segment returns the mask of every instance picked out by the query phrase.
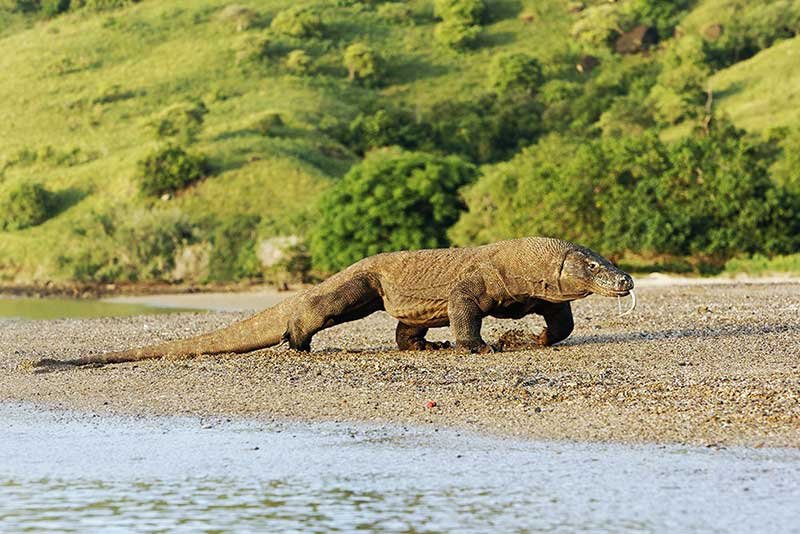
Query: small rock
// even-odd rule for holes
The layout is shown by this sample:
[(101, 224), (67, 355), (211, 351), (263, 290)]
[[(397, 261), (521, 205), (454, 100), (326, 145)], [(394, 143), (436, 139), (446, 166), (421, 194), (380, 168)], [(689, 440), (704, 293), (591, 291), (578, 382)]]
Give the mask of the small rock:
[(426, 407), (429, 409), (431, 409), (437, 407), (438, 405), (436, 401), (429, 401), (426, 403)]

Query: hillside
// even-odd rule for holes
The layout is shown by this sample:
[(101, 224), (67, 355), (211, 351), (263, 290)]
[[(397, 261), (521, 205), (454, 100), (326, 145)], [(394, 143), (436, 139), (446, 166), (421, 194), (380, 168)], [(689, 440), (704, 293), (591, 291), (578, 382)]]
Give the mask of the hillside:
[[(42, 224), (22, 231), (0, 233), (0, 272), (6, 280), (39, 280), (72, 276), (59, 259), (68, 249), (85, 246), (85, 228), (99, 212), (122, 218), (138, 208), (159, 210), (167, 206), (140, 199), (133, 178), (137, 162), (158, 144), (146, 124), (168, 105), (201, 98), (210, 111), (196, 148), (211, 155), (215, 174), (166, 204), (194, 215), (208, 215), (223, 219), (233, 214), (253, 213), (269, 221), (275, 233), (296, 233), (293, 225), (331, 179), (341, 176), (357, 158), (352, 152), (320, 131), (320, 125), (350, 121), (364, 104), (380, 94), (421, 107), (482, 88), (485, 62), (495, 48), (516, 49), (561, 38), (564, 21), (558, 1), (534, 2), (542, 24), (526, 25), (517, 18), (518, 2), (497, 2), (492, 14), (498, 18), (482, 36), (488, 46), (465, 61), (462, 56), (428, 46), (434, 22), (429, 2), (412, 2), (414, 24), (391, 24), (355, 1), (337, 8), (321, 2), (327, 38), (297, 44), (312, 49), (317, 72), (326, 76), (293, 76), (283, 67), (281, 56), (257, 65), (237, 64), (237, 57), (249, 39), (262, 33), (276, 13), (295, 4), (291, 1), (243, 2), (236, 5), (251, 8), (258, 18), (246, 30), (237, 29), (237, 19), (226, 17), (227, 0), (175, 0), (167, 2), (148, 1), (107, 13), (75, 12), (5, 31), (0, 42), (0, 71), (14, 74), (0, 78), (0, 174), (5, 182), (21, 177), (35, 177), (64, 198), (62, 211)], [(388, 82), (377, 92), (348, 83), (341, 61), (342, 50), (353, 41), (363, 41), (387, 51), (384, 58), (390, 70)], [(275, 135), (263, 136), (255, 129), (256, 122), (268, 112), (279, 112), (285, 124)]]
[[(548, 91), (528, 108), (545, 110), (528, 121), (538, 132), (518, 133), (517, 146), (472, 160), (477, 165), (507, 159), (536, 136), (562, 127), (560, 116), (570, 116), (569, 135), (589, 134), (605, 108), (636, 89), (635, 72), (647, 72), (660, 56), (618, 56), (605, 47), (577, 45), (571, 31), (578, 17), (574, 2), (562, 0), (492, 0), (475, 43), (467, 50), (452, 50), (433, 41), (437, 21), (431, 0), (411, 0), (383, 10), (381, 2), (301, 2), (319, 14), (322, 29), (305, 37), (282, 35), (269, 26), (279, 14), (298, 3), (292, 1), (146, 0), (110, 10), (77, 9), (49, 17), (0, 6), (0, 106), (0, 190), (25, 179), (41, 182), (53, 195), (52, 213), (46, 221), (23, 229), (0, 231), (0, 280), (26, 283), (79, 278), (98, 281), (171, 277), (176, 257), (212, 255), (239, 254), (238, 248), (249, 248), (226, 277), (247, 277), (255, 273), (253, 244), (275, 236), (303, 235), (316, 223), (316, 199), (362, 158), (361, 148), (347, 137), (356, 116), (379, 109), (411, 110), (417, 122), (449, 133), (447, 103), (472, 101), (479, 111), (487, 91), (487, 71), (494, 56), (522, 52), (540, 60)], [(796, 37), (765, 48), (748, 59), (719, 69), (711, 78), (716, 104), (740, 126), (754, 130), (796, 122), (798, 112), (792, 102), (800, 82), (791, 64), (800, 46)], [(168, 107), (201, 101), (207, 110), (201, 130), (188, 149), (208, 156), (209, 166), (204, 179), (176, 193), (159, 198), (144, 197), (137, 184), (138, 163), (165, 142), (154, 134), (152, 124)], [(363, 43), (380, 53), (382, 75), (378, 83), (353, 83), (341, 59), (352, 43)], [(702, 31), (708, 21), (719, 21), (731, 6), (723, 0), (707, 0), (694, 3), (684, 20), (687, 33)], [(575, 72), (575, 62), (589, 50), (604, 65), (594, 74)], [(291, 50), (304, 50), (310, 62), (302, 72), (286, 63)], [(429, 139), (408, 145), (447, 155), (450, 145)], [(523, 124), (526, 117), (513, 109), (508, 112)]]

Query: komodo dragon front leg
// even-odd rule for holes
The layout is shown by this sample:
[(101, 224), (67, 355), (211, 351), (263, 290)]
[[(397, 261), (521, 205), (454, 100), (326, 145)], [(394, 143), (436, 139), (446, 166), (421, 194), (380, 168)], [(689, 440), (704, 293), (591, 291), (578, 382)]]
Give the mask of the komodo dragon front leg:
[(459, 282), (453, 287), (448, 300), (448, 317), (456, 342), (456, 347), (468, 349), (473, 352), (492, 352), (497, 349), (485, 343), (481, 336), (482, 321), (493, 304), (492, 300), (488, 296), (483, 278), (477, 273)]

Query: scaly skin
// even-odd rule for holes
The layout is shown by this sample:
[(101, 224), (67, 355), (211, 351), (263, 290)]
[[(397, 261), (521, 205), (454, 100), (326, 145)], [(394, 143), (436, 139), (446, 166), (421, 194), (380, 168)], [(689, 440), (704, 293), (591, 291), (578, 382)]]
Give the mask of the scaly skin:
[(126, 351), (114, 352), (67, 361), (41, 360), (37, 366), (108, 364), (168, 356), (185, 357), (203, 354), (242, 353), (273, 346), (285, 341), (295, 350), (309, 350), (314, 333), (334, 325), (362, 318), (383, 309), (399, 321), (396, 338), (400, 350), (428, 350), (448, 347), (449, 343), (433, 343), (424, 339), (428, 328), (451, 325), (457, 347), (476, 352), (495, 351), (480, 336), (482, 318), (488, 316), (517, 319), (533, 313), (543, 316), (547, 325), (535, 340), (539, 345), (548, 346), (563, 340), (572, 332), (574, 324), (569, 302), (596, 293), (607, 296), (625, 296), (633, 287), (633, 279), (597, 253), (565, 241), (549, 238), (521, 238), (478, 247), (392, 252), (365, 258), (319, 284), (251, 317), (220, 330), (199, 336)]

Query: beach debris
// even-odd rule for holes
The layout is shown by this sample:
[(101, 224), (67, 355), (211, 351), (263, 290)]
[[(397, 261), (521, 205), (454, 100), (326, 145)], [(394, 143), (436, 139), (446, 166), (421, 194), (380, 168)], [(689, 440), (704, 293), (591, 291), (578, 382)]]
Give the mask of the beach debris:
[(428, 409), (432, 409), (438, 406), (437, 402), (432, 400), (426, 402), (426, 406)]

